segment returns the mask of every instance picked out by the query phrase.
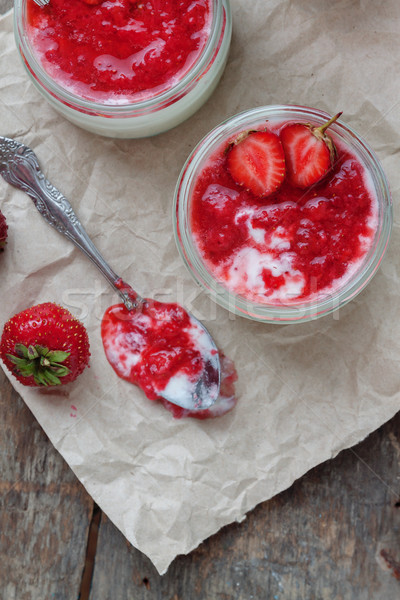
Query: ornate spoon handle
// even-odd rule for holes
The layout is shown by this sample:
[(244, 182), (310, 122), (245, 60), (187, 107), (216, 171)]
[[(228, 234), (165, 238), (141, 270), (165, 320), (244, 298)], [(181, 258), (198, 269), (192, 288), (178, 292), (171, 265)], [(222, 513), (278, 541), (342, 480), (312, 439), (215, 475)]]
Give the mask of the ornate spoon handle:
[[(0, 136), (0, 173), (7, 182), (28, 194), (41, 214), (48, 223), (72, 241), (94, 263), (121, 298), (128, 310), (135, 309), (142, 299), (125, 283), (121, 279), (111, 268), (104, 259), (91, 240), (73, 210), (69, 202), (62, 193), (47, 180), (41, 170), (35, 153), (28, 147), (14, 140)], [(130, 295), (126, 290), (131, 289)]]

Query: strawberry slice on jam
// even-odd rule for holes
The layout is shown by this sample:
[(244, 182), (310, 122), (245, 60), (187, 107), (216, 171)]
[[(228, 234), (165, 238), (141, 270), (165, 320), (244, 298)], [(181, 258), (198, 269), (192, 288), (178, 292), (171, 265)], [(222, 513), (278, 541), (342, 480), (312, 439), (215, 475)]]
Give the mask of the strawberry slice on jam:
[(292, 185), (301, 188), (307, 188), (321, 181), (330, 170), (334, 164), (337, 154), (336, 148), (332, 139), (329, 135), (325, 133), (327, 128), (338, 119), (342, 113), (340, 112), (324, 124), (318, 127), (307, 123), (292, 123), (285, 126), (282, 130), (280, 135), (285, 155), (288, 179)]
[(257, 196), (262, 197), (270, 195), (279, 188), (285, 176), (285, 157), (281, 141), (277, 135), (269, 131), (252, 131), (243, 133), (229, 148), (227, 154), (227, 166), (230, 173), (235, 182), (249, 190)]

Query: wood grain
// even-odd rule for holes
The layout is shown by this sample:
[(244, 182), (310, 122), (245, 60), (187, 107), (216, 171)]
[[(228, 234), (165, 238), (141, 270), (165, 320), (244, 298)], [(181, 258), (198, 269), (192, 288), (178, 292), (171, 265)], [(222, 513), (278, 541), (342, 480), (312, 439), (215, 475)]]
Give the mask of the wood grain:
[(88, 527), (92, 511), (93, 503), (68, 466), (54, 448), (28, 409), (0, 370), (0, 598), (7, 600), (69, 600), (78, 598), (85, 556)]

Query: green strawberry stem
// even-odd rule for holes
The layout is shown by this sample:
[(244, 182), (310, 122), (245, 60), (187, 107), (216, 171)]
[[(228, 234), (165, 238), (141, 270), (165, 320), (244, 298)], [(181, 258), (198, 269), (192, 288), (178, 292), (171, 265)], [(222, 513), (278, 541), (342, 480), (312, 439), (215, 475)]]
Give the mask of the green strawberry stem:
[(66, 366), (62, 364), (69, 356), (69, 352), (54, 350), (50, 350), (42, 345), (30, 345), (27, 347), (22, 344), (17, 343), (14, 348), (15, 354), (6, 354), (7, 358), (15, 365), (15, 371), (20, 375), (27, 377), (33, 376), (36, 384), (40, 386), (57, 385), (61, 384), (60, 378), (66, 376), (70, 371)]
[(328, 127), (329, 127), (342, 115), (342, 111), (333, 116), (328, 122), (327, 122), (321, 126), (314, 129), (317, 131), (321, 133), (321, 134), (325, 134), (324, 133)]

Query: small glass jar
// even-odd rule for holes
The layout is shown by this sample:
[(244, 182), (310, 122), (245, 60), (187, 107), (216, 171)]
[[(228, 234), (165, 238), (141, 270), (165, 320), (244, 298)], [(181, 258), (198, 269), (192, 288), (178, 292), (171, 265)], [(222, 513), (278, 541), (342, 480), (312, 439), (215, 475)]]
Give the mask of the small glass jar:
[(49, 75), (40, 63), (28, 35), (27, 20), (27, 0), (15, 0), (14, 11), (14, 27), (16, 42), (23, 64), (36, 88), (53, 107), (66, 118), (76, 125), (94, 133), (109, 137), (122, 138), (137, 138), (155, 135), (176, 126), (191, 116), (205, 103), (216, 87), (225, 68), (231, 39), (232, 23), (229, 0), (211, 0), (213, 13), (210, 34), (203, 50), (188, 72), (170, 88), (149, 98), (132, 103), (120, 104), (111, 104), (88, 100), (75, 94), (64, 88)]
[(326, 123), (331, 117), (325, 113), (312, 108), (280, 105), (261, 107), (243, 112), (222, 123), (210, 132), (196, 147), (187, 160), (182, 170), (176, 186), (173, 213), (175, 238), (179, 252), (187, 268), (197, 283), (220, 305), (231, 312), (257, 321), (283, 324), (309, 321), (331, 313), (351, 300), (364, 289), (378, 269), (388, 244), (392, 226), (392, 205), (388, 184), (380, 163), (372, 150), (360, 136), (348, 126), (339, 121), (330, 126), (329, 131), (334, 139), (339, 141), (357, 156), (367, 171), (378, 201), (377, 228), (370, 247), (357, 269), (342, 283), (325, 295), (323, 293), (309, 300), (274, 303), (252, 301), (231, 291), (210, 272), (202, 258), (194, 240), (191, 221), (191, 211), (192, 195), (198, 177), (207, 161), (222, 145), (227, 144), (241, 132), (258, 128), (268, 120), (279, 122), (309, 122), (319, 125)]

